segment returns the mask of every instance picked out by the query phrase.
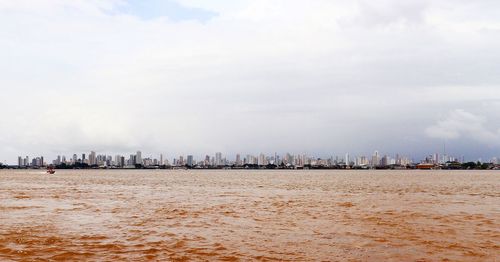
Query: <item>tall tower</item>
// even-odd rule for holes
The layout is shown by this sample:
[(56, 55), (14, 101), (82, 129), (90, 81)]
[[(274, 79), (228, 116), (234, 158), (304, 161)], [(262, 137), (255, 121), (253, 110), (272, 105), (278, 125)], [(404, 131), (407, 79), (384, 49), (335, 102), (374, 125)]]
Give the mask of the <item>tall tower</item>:
[(192, 155), (188, 155), (187, 158), (187, 165), (191, 167), (194, 165), (193, 161), (193, 157)]
[(221, 166), (222, 164), (222, 154), (221, 152), (217, 152), (216, 155), (216, 157), (215, 162), (216, 166)]
[(378, 151), (375, 151), (372, 157), (372, 163), (371, 163), (373, 167), (379, 166), (380, 162), (380, 158), (379, 153)]
[(89, 155), (89, 164), (91, 165), (95, 165), (97, 164), (96, 157), (96, 153), (94, 151), (90, 151), (92, 152)]
[(136, 159), (135, 163), (138, 164), (142, 164), (143, 160), (142, 162), (142, 155), (141, 151), (137, 151), (136, 155)]
[(241, 166), (241, 158), (240, 154), (237, 154), (236, 156), (235, 165), (237, 166)]

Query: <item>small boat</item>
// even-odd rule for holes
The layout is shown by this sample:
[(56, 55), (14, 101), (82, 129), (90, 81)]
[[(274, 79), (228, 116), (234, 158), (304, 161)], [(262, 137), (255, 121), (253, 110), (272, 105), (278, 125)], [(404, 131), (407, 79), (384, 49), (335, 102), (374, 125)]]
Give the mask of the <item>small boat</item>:
[(47, 167), (47, 174), (54, 174), (55, 172), (54, 168), (52, 166), (48, 166), (50, 167)]

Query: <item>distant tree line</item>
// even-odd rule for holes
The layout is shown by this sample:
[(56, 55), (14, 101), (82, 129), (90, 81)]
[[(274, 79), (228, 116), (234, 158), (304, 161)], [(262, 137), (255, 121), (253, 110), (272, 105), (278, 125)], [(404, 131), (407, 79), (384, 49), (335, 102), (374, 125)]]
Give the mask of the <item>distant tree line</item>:
[(487, 163), (482, 163), (478, 161), (479, 162), (472, 162), (462, 163), (461, 165), (462, 169), (479, 169), (483, 170), (487, 169), (491, 169), (495, 166), (493, 164)]
[(70, 164), (69, 165), (65, 163), (60, 164), (55, 166), (56, 169), (87, 169), (92, 168), (91, 166), (85, 163), (84, 163), (76, 162), (78, 163)]

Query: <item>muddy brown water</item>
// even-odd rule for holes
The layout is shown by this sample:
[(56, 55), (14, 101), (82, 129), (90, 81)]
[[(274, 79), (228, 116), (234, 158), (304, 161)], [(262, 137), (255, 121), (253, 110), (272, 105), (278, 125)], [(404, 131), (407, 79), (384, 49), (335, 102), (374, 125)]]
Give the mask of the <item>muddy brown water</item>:
[(42, 261), (46, 260), (99, 261), (137, 261), (150, 260), (173, 261), (246, 261), (250, 260), (309, 261), (500, 261), (500, 171), (221, 171), (137, 171), (133, 170), (59, 171), (54, 175), (46, 175), (43, 171), (29, 170), (20, 171), (4, 170), (0, 172), (0, 261)]

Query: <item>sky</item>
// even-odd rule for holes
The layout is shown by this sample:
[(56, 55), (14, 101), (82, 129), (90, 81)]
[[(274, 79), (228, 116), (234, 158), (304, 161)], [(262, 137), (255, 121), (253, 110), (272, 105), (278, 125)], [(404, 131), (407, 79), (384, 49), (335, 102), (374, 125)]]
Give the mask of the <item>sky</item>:
[(229, 156), (236, 153), (302, 153), (323, 157), (335, 155), (371, 155), (375, 149), (384, 154), (405, 154), (418, 160), (432, 153), (442, 153), (445, 143), (447, 153), (473, 160), (500, 156), (500, 2), (491, 0), (476, 1), (454, 0), (369, 0), (347, 1), (323, 0), (143, 0), (16, 0), (0, 0), (0, 162), (15, 163), (19, 155), (52, 157), (92, 151), (100, 153), (129, 153), (141, 150), (145, 156), (162, 153), (170, 158), (188, 154), (201, 155), (221, 152)]

